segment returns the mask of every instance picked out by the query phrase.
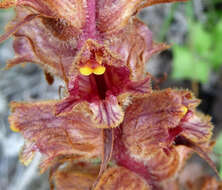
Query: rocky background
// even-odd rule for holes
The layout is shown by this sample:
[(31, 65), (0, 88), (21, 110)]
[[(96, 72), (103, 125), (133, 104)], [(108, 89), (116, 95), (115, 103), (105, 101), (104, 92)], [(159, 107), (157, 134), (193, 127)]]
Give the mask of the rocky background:
[[(57, 78), (51, 87), (46, 82), (42, 70), (35, 65), (28, 64), (24, 67), (19, 66), (9, 70), (0, 70), (0, 190), (49, 190), (47, 173), (40, 176), (38, 172), (38, 164), (41, 156), (37, 155), (31, 165), (28, 167), (23, 166), (18, 160), (19, 151), (23, 144), (23, 140), (20, 135), (10, 131), (8, 121), (8, 116), (10, 112), (8, 104), (12, 101), (26, 101), (44, 99), (59, 99), (58, 90), (59, 86), (64, 84)], [(161, 83), (154, 83), (154, 87), (162, 89), (168, 87), (188, 88), (198, 92), (199, 98), (203, 99), (200, 109), (204, 112), (213, 116), (213, 122), (215, 125), (215, 135), (222, 129), (222, 119), (221, 115), (222, 101), (222, 69), (216, 72), (211, 72), (209, 81), (205, 85), (196, 82), (194, 86), (191, 80), (183, 80), (175, 81), (170, 78), (172, 70), (172, 65), (173, 55), (171, 50), (167, 50), (159, 55), (152, 57), (146, 69), (153, 74)], [(172, 44), (178, 44), (182, 45), (185, 42), (188, 31), (188, 22), (185, 13), (185, 3), (179, 3), (174, 13), (170, 23), (166, 26), (166, 19), (172, 12), (172, 5), (168, 4), (162, 5), (157, 5), (143, 10), (139, 16), (149, 27), (153, 33), (154, 37), (157, 41), (163, 41)], [(0, 69), (4, 68), (7, 60), (13, 57), (12, 40), (11, 38), (4, 43), (0, 45)], [(198, 22), (202, 22), (205, 18), (205, 2), (202, 0), (193, 0), (194, 14)], [(5, 24), (13, 17), (13, 10), (7, 11), (0, 11), (0, 31), (2, 35)], [(217, 157), (213, 155), (213, 159), (217, 162)], [(203, 168), (208, 168), (209, 172), (212, 172), (205, 164)], [(194, 157), (192, 160), (198, 159)], [(168, 77), (166, 79), (166, 73)], [(191, 168), (196, 168), (192, 166)]]

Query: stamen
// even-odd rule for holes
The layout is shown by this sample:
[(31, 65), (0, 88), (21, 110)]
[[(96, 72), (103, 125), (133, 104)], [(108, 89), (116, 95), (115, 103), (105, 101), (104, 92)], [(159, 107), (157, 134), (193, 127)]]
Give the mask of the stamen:
[(100, 56), (96, 56), (96, 58), (95, 58), (96, 60), (91, 60), (87, 61), (85, 65), (81, 67), (80, 68), (79, 70), (81, 74), (87, 76), (91, 74), (100, 75), (104, 74), (104, 73), (106, 70), (105, 66), (102, 65), (102, 57)]
[(188, 108), (186, 106), (182, 106), (181, 109), (183, 115), (186, 115), (187, 111), (188, 113)]
[(104, 66), (100, 66), (96, 67), (93, 71), (93, 73), (97, 75), (101, 75), (104, 74), (104, 73), (106, 69)]
[(87, 66), (83, 66), (85, 67), (81, 67), (79, 70), (82, 75), (88, 76), (93, 73), (93, 69)]
[(14, 132), (19, 132), (20, 131), (13, 123), (11, 126), (10, 124), (10, 129)]

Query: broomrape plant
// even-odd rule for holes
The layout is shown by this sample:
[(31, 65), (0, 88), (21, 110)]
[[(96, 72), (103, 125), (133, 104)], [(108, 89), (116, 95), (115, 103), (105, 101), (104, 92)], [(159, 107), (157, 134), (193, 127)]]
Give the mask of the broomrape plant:
[[(40, 152), (44, 156), (39, 168), (42, 173), (50, 168), (50, 178), (51, 190), (55, 185), (57, 190), (86, 190), (90, 189), (99, 190), (117, 190), (124, 189), (131, 190), (180, 189), (177, 178), (190, 155), (196, 151), (216, 171), (215, 165), (208, 156), (212, 146), (211, 139), (213, 126), (210, 121), (210, 117), (195, 111), (200, 102), (189, 90), (166, 89), (162, 90), (152, 90), (151, 84), (151, 75), (145, 71), (145, 65), (152, 55), (168, 48), (166, 44), (155, 43), (152, 39), (152, 32), (136, 17), (136, 13), (142, 8), (160, 3), (176, 2), (180, 0), (53, 0), (2, 0), (0, 4), (0, 8), (15, 7), (16, 17), (7, 25), (6, 32), (0, 38), (0, 43), (13, 35), (15, 57), (8, 62), (7, 68), (26, 62), (30, 62), (40, 65), (45, 72), (50, 83), (55, 75), (65, 81), (66, 93), (63, 99), (59, 100), (28, 102), (12, 102), (9, 120), (11, 129), (22, 134), (26, 141), (19, 158), (26, 166), (30, 163), (36, 151)], [(199, 189), (205, 190), (209, 187), (216, 185), (221, 189), (221, 184), (214, 179), (208, 179)]]

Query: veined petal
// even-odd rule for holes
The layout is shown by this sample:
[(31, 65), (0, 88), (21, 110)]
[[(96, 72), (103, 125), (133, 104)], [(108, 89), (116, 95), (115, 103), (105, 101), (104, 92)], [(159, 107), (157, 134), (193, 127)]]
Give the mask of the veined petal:
[(125, 28), (119, 31), (114, 34), (109, 34), (105, 35), (105, 41), (104, 43), (109, 47), (111, 51), (118, 55), (122, 60), (124, 64), (125, 65), (129, 68), (132, 81), (133, 80), (139, 80), (144, 79), (144, 77), (146, 72), (144, 68), (144, 64), (148, 61), (153, 54), (157, 53), (166, 49), (170, 47), (166, 45), (154, 43), (152, 38), (152, 34), (151, 32), (145, 24), (135, 17), (130, 23), (125, 26)]
[(212, 134), (213, 126), (210, 121), (211, 121), (211, 117), (209, 116), (205, 116), (205, 115), (198, 112), (196, 112), (189, 116), (183, 120), (180, 124), (180, 125), (183, 129), (183, 132), (180, 134), (182, 135), (194, 142), (197, 143), (202, 143), (206, 142), (211, 138)]
[[(61, 190), (89, 190), (92, 186), (95, 179), (99, 172), (98, 169), (99, 169), (98, 165), (90, 163), (84, 162), (78, 162), (76, 163), (68, 164), (65, 168), (57, 170), (54, 175), (54, 180), (56, 185), (56, 189)], [(92, 190), (103, 190), (101, 189), (110, 190), (121, 190), (123, 189), (132, 190), (136, 189), (141, 190), (150, 190), (151, 188), (141, 177), (134, 173), (128, 170), (123, 167), (119, 167), (115, 166), (107, 169), (101, 177), (98, 184)]]
[(125, 146), (128, 147), (132, 154), (139, 157), (146, 157), (152, 153), (156, 147), (166, 147), (171, 144), (172, 144), (176, 137), (180, 135), (185, 137), (190, 140), (199, 144), (206, 142), (211, 138), (213, 126), (210, 122), (210, 117), (205, 116), (195, 111), (195, 106), (199, 105), (199, 100), (195, 99), (188, 91), (167, 89), (162, 91), (153, 91), (149, 96), (135, 100), (131, 105), (127, 108), (123, 125), (123, 135)]
[(30, 164), (30, 163), (33, 159), (36, 151), (36, 147), (37, 148), (35, 143), (33, 142), (26, 141), (20, 153), (19, 158), (22, 163), (26, 166)]
[(122, 125), (121, 127), (114, 129), (115, 133), (115, 137), (113, 153), (113, 157), (117, 164), (126, 168), (136, 173), (140, 176), (144, 178), (148, 183), (154, 187), (159, 187), (160, 182), (167, 180), (176, 175), (177, 173), (183, 166), (190, 150), (184, 146), (175, 147), (177, 146), (172, 146), (165, 148), (157, 147), (152, 154), (145, 157), (140, 156), (140, 153), (137, 157), (129, 151), (129, 148), (124, 145), (123, 132)]
[(30, 62), (38, 64), (43, 65), (41, 61), (36, 55), (34, 52), (33, 48), (32, 43), (29, 39), (30, 38), (22, 37), (18, 37), (14, 40), (13, 45), (13, 47), (16, 55), (15, 58), (12, 59), (8, 61), (8, 63), (6, 67), (7, 69), (12, 67), (12, 66), (16, 65), (20, 63), (23, 63)]
[(14, 102), (11, 104), (12, 114), (9, 118), (10, 125), (15, 127), (22, 134), (29, 144), (24, 146), (26, 147), (23, 150), (23, 155), (21, 159), (26, 163), (30, 160), (30, 156), (25, 156), (34, 153), (32, 152), (38, 151), (44, 155), (48, 163), (57, 157), (63, 155), (79, 155), (85, 158), (101, 157), (102, 153), (103, 142), (102, 131), (96, 128), (94, 123), (90, 119), (87, 115), (86, 117), (83, 112), (76, 111), (69, 114), (58, 116), (56, 117), (54, 114), (54, 108), (57, 101), (44, 101), (46, 102), (26, 103), (22, 103)]
[(45, 4), (57, 13), (58, 17), (63, 18), (70, 24), (76, 28), (79, 29), (84, 26), (85, 21), (86, 17), (85, 13), (86, 1), (82, 0), (44, 0)]
[(159, 148), (168, 146), (169, 142), (168, 140), (169, 136), (168, 128), (173, 128), (180, 124), (180, 120), (185, 116), (182, 103), (182, 99), (178, 96), (172, 90), (168, 89), (163, 91), (154, 91), (146, 97), (136, 100), (127, 108), (124, 121), (122, 125), (123, 129), (123, 141), (125, 145), (134, 156), (139, 157), (145, 159), (149, 157), (159, 149)]
[(150, 6), (154, 4), (166, 3), (178, 1), (186, 1), (184, 0), (132, 0), (117, 0), (119, 1), (113, 0), (99, 0), (98, 3), (98, 27), (101, 32), (113, 32), (119, 30), (121, 30), (128, 22), (130, 17), (131, 17), (136, 14), (138, 10), (147, 6)]
[(136, 189), (141, 190), (151, 190), (151, 187), (146, 183), (144, 179), (143, 179), (139, 176), (133, 172), (123, 167), (112, 167), (114, 168), (109, 168), (102, 176), (98, 184), (95, 188), (94, 190), (104, 190), (102, 189), (111, 190), (123, 190), (121, 189), (134, 190)]
[(222, 182), (217, 180), (216, 178), (212, 177), (205, 177), (204, 183), (203, 184), (201, 190), (221, 190), (222, 188)]
[(138, 9), (140, 9), (150, 6), (157, 4), (165, 3), (180, 2), (184, 2), (188, 0), (142, 0), (142, 1)]
[(27, 15), (24, 19), (19, 22), (18, 22), (12, 27), (8, 27), (8, 31), (4, 34), (1, 36), (0, 37), (0, 43), (9, 38), (12, 34), (16, 33), (18, 29), (27, 23), (39, 16), (38, 14), (29, 14), (31, 15)]
[(99, 0), (98, 3), (98, 27), (101, 32), (114, 32), (114, 31), (122, 29), (127, 23), (130, 16), (132, 16), (135, 11), (136, 11), (137, 7), (141, 0), (130, 1), (128, 0), (120, 0), (116, 1), (112, 0), (104, 1), (106, 0)]
[(70, 24), (76, 28), (79, 29), (84, 25), (86, 17), (85, 14), (85, 8), (86, 6), (85, 1), (81, 0), (75, 1), (77, 0), (25, 0), (4, 0), (4, 1), (0, 3), (0, 8), (7, 8), (15, 6), (22, 6), (32, 8), (34, 12), (35, 11), (45, 16), (50, 17), (62, 18), (66, 20)]
[[(39, 64), (45, 69), (54, 74), (59, 76), (64, 79), (64, 75), (68, 77), (69, 70), (72, 62), (77, 51), (76, 46), (77, 43), (75, 38), (78, 34), (78, 31), (73, 27), (64, 21), (57, 18), (50, 18), (38, 17), (24, 24), (18, 28), (17, 26), (20, 22), (24, 22), (24, 19), (30, 17), (33, 13), (25, 7), (16, 7), (16, 16), (14, 20), (7, 26), (7, 31), (11, 31), (16, 30), (14, 34), (15, 38), (14, 44), (14, 48), (16, 56), (13, 60), (10, 61), (8, 67), (11, 67), (17, 64), (29, 61)], [(26, 49), (26, 52), (21, 51), (22, 49)]]
[(171, 148), (167, 154), (163, 150), (159, 149), (159, 151), (150, 159), (146, 162), (146, 164), (152, 180), (156, 181), (160, 181), (159, 182), (169, 178), (175, 175), (178, 170), (180, 166), (179, 163), (180, 163), (179, 160), (180, 158), (177, 152), (174, 148)]
[(79, 162), (81, 163), (70, 164), (63, 169), (61, 169), (55, 172), (54, 177), (54, 179), (56, 187), (57, 190), (89, 190), (92, 186), (99, 172), (99, 165), (94, 164), (85, 162)]
[(115, 96), (109, 95), (105, 100), (96, 102), (90, 103), (90, 109), (91, 109), (93, 114), (92, 115), (93, 120), (97, 122), (100, 128), (100, 126), (103, 128), (110, 128), (117, 127), (123, 120), (124, 113), (122, 109), (118, 103), (117, 99)]

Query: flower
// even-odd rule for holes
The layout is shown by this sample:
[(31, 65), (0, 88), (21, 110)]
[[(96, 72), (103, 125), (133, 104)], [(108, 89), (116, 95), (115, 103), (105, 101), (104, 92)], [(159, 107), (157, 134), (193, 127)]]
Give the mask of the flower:
[(105, 174), (107, 165), (110, 160), (114, 163), (116, 167), (121, 167), (130, 171), (143, 178), (151, 187), (159, 187), (162, 183), (176, 175), (180, 171), (191, 152), (195, 151), (202, 157), (215, 169), (215, 166), (206, 154), (210, 149), (210, 140), (212, 133), (212, 125), (210, 122), (210, 118), (195, 111), (196, 107), (199, 103), (199, 100), (194, 98), (191, 92), (184, 90), (177, 90), (168, 89), (160, 91), (154, 91), (149, 95), (135, 99), (132, 102), (125, 111), (125, 116), (122, 124), (113, 130), (110, 129), (102, 130), (96, 127), (97, 123), (92, 120), (85, 112), (86, 107), (82, 106), (77, 107), (75, 111), (55, 116), (53, 112), (58, 101), (49, 102), (21, 103), (11, 103), (12, 114), (9, 118), (11, 128), (21, 132), (28, 142), (23, 149), (21, 159), (26, 161), (33, 152), (38, 151), (45, 155), (45, 160), (41, 165), (43, 171), (58, 162), (61, 157), (64, 161), (73, 156), (73, 160), (91, 160), (96, 158), (102, 161), (101, 169), (98, 175), (95, 185), (99, 184)]
[[(150, 77), (145, 73), (144, 65), (153, 54), (169, 47), (164, 44), (157, 44), (152, 41), (152, 34), (146, 26), (133, 15), (137, 11), (146, 5), (146, 1), (137, 0), (132, 2), (130, 1), (96, 1), (94, 0), (82, 1), (61, 0), (49, 1), (36, 0), (32, 1), (23, 0), (7, 1), (1, 2), (0, 7), (16, 6), (16, 16), (12, 22), (8, 25), (6, 34), (0, 37), (0, 42), (13, 34), (15, 38), (14, 42), (15, 58), (9, 61), (8, 68), (20, 63), (27, 62), (32, 62), (41, 65), (43, 69), (50, 73), (61, 77), (66, 83), (68, 91), (67, 97), (57, 107), (55, 114), (59, 114), (66, 111), (71, 111), (73, 107), (82, 102), (88, 105), (89, 114), (97, 121), (98, 127), (105, 128), (117, 127), (122, 121), (124, 113), (123, 112), (124, 106), (135, 93), (143, 95), (150, 92)], [(156, 2), (150, 2), (147, 4), (155, 4)], [(112, 75), (116, 76), (110, 79)]]
[[(196, 152), (208, 162), (212, 168), (217, 170), (207, 154), (211, 147), (210, 141), (213, 126), (210, 122), (210, 118), (196, 111), (196, 108), (200, 102), (189, 91), (168, 89), (161, 91), (153, 91), (150, 86), (151, 77), (145, 70), (145, 64), (151, 55), (167, 48), (165, 44), (157, 44), (153, 42), (151, 33), (147, 27), (133, 15), (143, 7), (159, 3), (177, 1), (179, 0), (154, 0), (146, 1), (139, 0), (101, 1), (90, 0), (84, 1), (62, 0), (35, 0), (31, 1), (23, 0), (6, 1), (0, 2), (0, 7), (16, 6), (16, 17), (9, 25), (6, 33), (0, 37), (0, 42), (13, 34), (15, 36), (14, 47), (17, 56), (9, 62), (8, 67), (28, 61), (41, 65), (44, 70), (62, 78), (65, 82), (67, 92), (65, 98), (57, 101), (17, 102), (11, 102), (12, 113), (9, 119), (11, 129), (22, 134), (26, 141), (19, 158), (26, 166), (32, 159), (36, 151), (40, 152), (45, 157), (40, 166), (42, 172), (49, 168), (51, 169), (51, 179), (54, 178), (57, 188), (66, 190), (79, 188), (86, 189), (92, 188), (96, 190), (108, 189), (136, 189), (145, 190), (161, 188), (165, 185), (170, 186), (174, 184), (167, 181), (177, 175), (192, 152)], [(95, 160), (100, 160), (102, 164), (94, 164)], [(76, 182), (80, 182), (81, 186), (77, 186)]]
[(157, 185), (162, 181), (166, 180), (177, 174), (183, 166), (191, 151), (191, 149), (196, 152), (208, 162), (212, 168), (216, 171), (215, 166), (205, 152), (211, 151), (209, 142), (212, 134), (213, 125), (210, 122), (210, 117), (202, 115), (195, 110), (200, 101), (193, 96), (192, 93), (186, 90), (178, 90), (168, 89), (160, 91), (154, 91), (146, 97), (134, 100), (130, 106), (126, 109), (124, 120), (120, 127), (115, 129), (114, 133), (115, 135), (113, 155), (117, 165), (124, 167), (138, 174), (147, 180), (150, 184)]
[(26, 166), (30, 163), (36, 151), (39, 151), (43, 154), (44, 158), (40, 168), (41, 168), (42, 172), (48, 168), (50, 164), (54, 162), (56, 158), (63, 156), (70, 157), (78, 155), (77, 157), (83, 158), (85, 159), (101, 157), (102, 156), (103, 138), (103, 133), (101, 129), (96, 128), (94, 123), (83, 112), (76, 110), (75, 112), (67, 114), (62, 116), (56, 117), (53, 112), (54, 106), (55, 108), (56, 101), (41, 101), (43, 102), (31, 103), (24, 103), (12, 102), (11, 107), (13, 114), (9, 117), (9, 121), (11, 125), (11, 129), (14, 131), (21, 132), (25, 138), (26, 142), (20, 155), (20, 159)]

